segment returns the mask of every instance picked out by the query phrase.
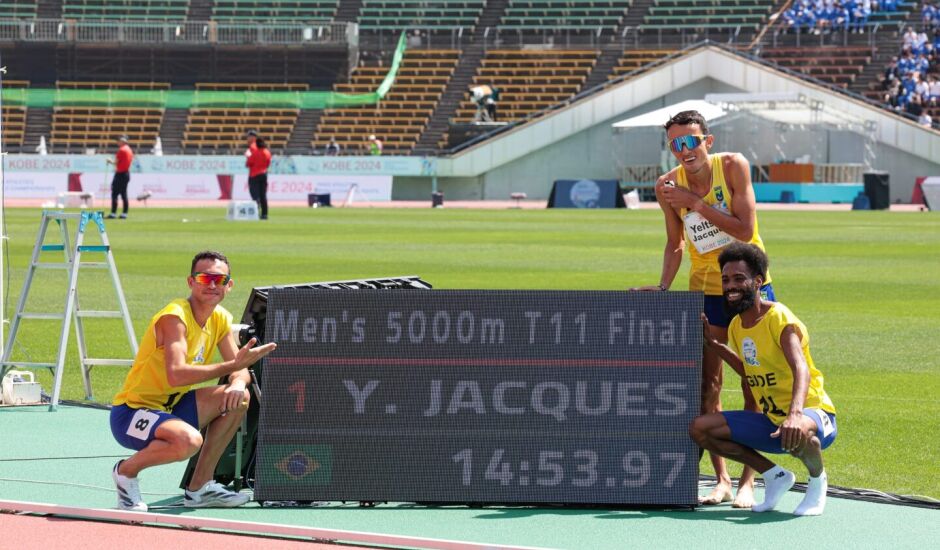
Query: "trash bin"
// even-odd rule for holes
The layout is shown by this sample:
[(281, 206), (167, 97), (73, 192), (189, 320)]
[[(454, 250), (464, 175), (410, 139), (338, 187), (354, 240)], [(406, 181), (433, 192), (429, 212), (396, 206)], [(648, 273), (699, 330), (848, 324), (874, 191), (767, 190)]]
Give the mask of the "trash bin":
[(870, 202), (871, 209), (888, 209), (890, 205), (890, 175), (886, 172), (872, 172), (863, 174), (864, 188), (864, 192), (867, 196)]
[(437, 208), (443, 207), (444, 197), (443, 192), (432, 192), (432, 207)]

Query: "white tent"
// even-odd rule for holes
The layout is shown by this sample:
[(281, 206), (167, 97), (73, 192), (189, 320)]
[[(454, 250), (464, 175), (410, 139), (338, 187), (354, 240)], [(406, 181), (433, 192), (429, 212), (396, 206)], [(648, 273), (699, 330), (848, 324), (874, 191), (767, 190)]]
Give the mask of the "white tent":
[(690, 110), (695, 110), (702, 114), (707, 122), (725, 115), (727, 111), (720, 106), (705, 100), (687, 100), (676, 104), (658, 109), (614, 123), (612, 127), (616, 130), (645, 127), (662, 127), (671, 117), (680, 112)]

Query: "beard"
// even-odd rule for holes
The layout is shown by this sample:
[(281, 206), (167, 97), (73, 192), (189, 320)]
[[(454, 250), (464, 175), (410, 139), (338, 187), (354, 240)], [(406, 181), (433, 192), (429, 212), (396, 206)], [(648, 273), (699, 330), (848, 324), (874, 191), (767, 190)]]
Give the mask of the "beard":
[(753, 307), (759, 296), (757, 287), (753, 288), (749, 286), (742, 290), (742, 296), (737, 302), (730, 302), (727, 297), (727, 292), (723, 294), (724, 299), (722, 303), (724, 311), (728, 317), (733, 317), (742, 313)]

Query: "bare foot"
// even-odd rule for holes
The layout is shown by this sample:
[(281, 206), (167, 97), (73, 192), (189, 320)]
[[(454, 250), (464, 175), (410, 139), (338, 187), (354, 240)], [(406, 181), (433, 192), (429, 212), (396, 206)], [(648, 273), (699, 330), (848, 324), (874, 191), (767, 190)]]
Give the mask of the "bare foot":
[(730, 482), (719, 482), (713, 490), (708, 495), (699, 497), (699, 504), (704, 505), (715, 505), (730, 501), (732, 500), (732, 492)]
[(754, 504), (754, 500), (753, 485), (749, 484), (742, 485), (739, 485), (736, 496), (732, 504), (732, 508), (751, 508)]

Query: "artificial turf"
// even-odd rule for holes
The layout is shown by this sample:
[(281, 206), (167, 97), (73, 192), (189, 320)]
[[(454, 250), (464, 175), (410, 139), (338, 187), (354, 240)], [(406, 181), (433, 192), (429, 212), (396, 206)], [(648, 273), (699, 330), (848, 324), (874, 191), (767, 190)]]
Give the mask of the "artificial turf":
[[(440, 289), (620, 289), (658, 282), (664, 243), (663, 223), (659, 211), (593, 210), (313, 209), (275, 208), (267, 222), (227, 222), (222, 208), (180, 209), (134, 209), (128, 221), (107, 221), (108, 233), (138, 338), (153, 314), (169, 300), (187, 295), (186, 278), (194, 252), (216, 248), (229, 256), (236, 285), (223, 304), (239, 319), (252, 286), (416, 274)], [(760, 211), (760, 231), (768, 248), (777, 299), (789, 306), (809, 327), (812, 354), (838, 410), (840, 438), (825, 454), (831, 484), (940, 497), (940, 479), (935, 475), (937, 438), (940, 434), (940, 268), (940, 216), (931, 213)], [(4, 261), (5, 318), (11, 319), (39, 226), (40, 210), (22, 208), (5, 210), (9, 250)], [(50, 361), (57, 345), (58, 325), (51, 321), (26, 320), (12, 357), (21, 360)], [(129, 357), (129, 347), (119, 320), (85, 320), (91, 356)], [(27, 311), (58, 311), (64, 307), (66, 281), (64, 272), (39, 272)], [(105, 272), (88, 270), (80, 276), (79, 295), (85, 309), (112, 309), (116, 302)], [(123, 380), (126, 369), (99, 367), (92, 373), (96, 400), (108, 402)], [(63, 398), (80, 400), (83, 396), (74, 341), (70, 343)], [(741, 402), (736, 375), (726, 369), (725, 408), (736, 408)], [(673, 288), (684, 288), (687, 258)], [(51, 375), (40, 371), (39, 380), (51, 392)], [(44, 252), (44, 259), (61, 262), (60, 253)], [(782, 463), (802, 471), (796, 462), (784, 456)], [(92, 227), (85, 244), (98, 242)]]

